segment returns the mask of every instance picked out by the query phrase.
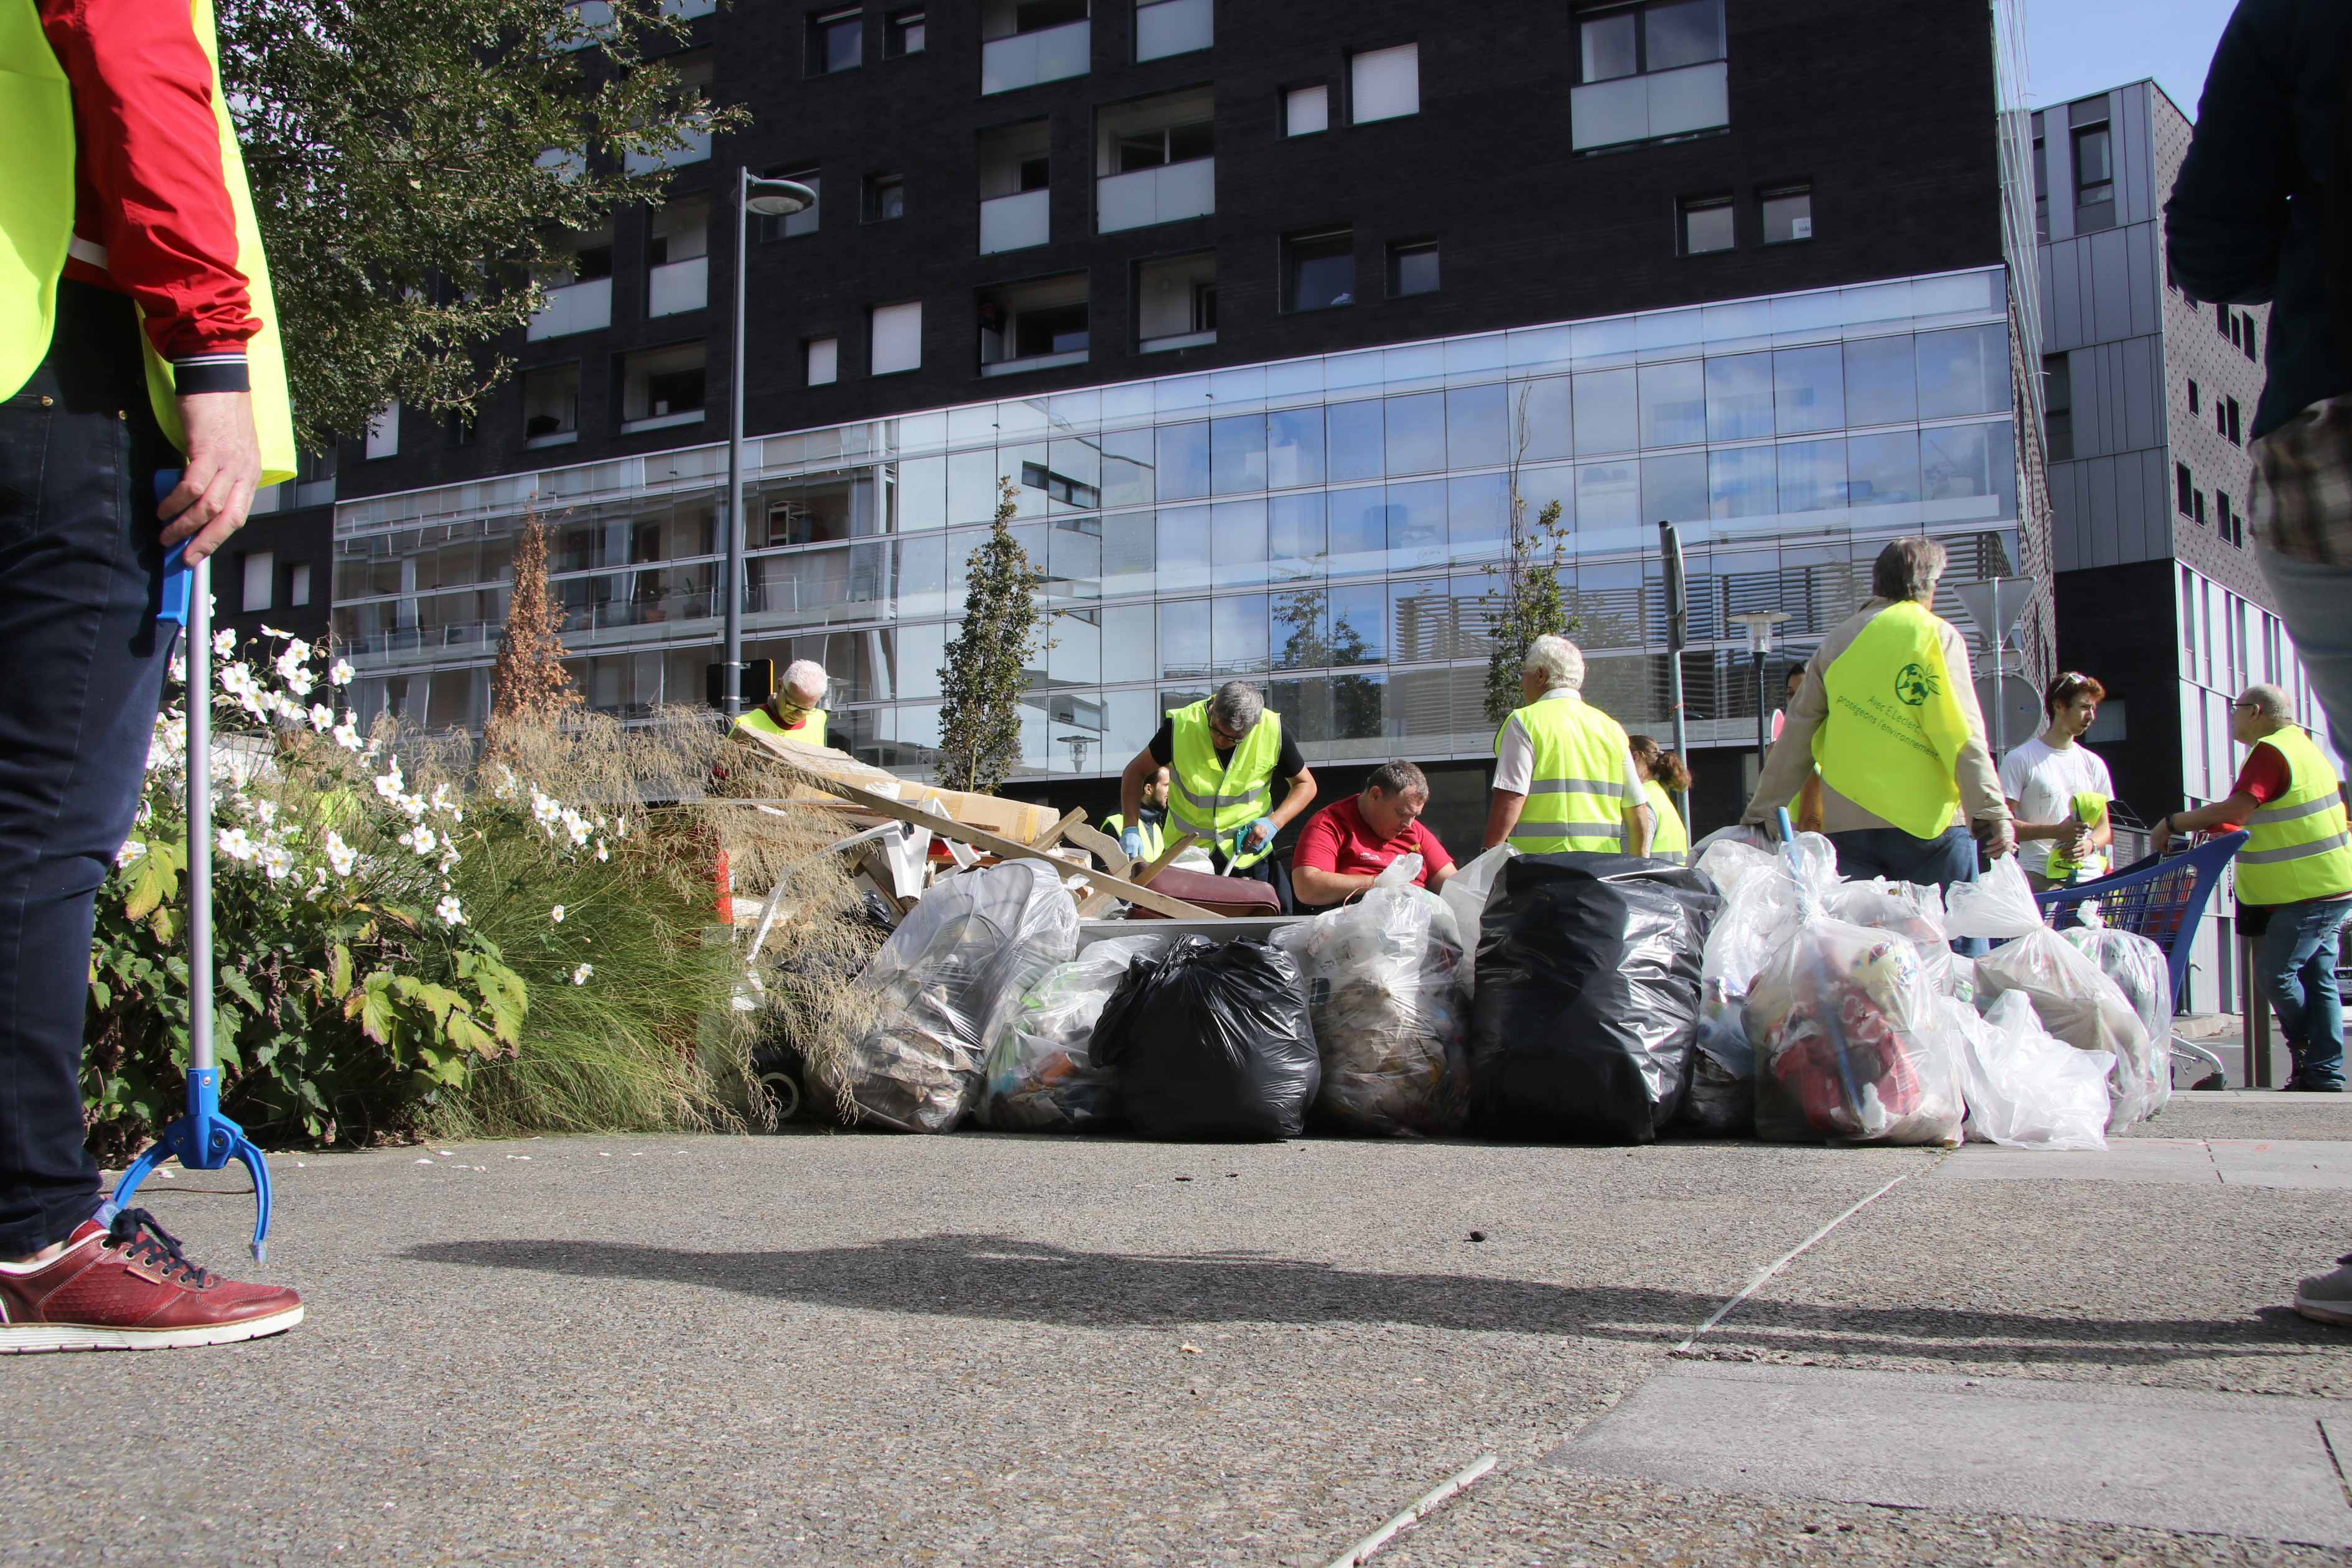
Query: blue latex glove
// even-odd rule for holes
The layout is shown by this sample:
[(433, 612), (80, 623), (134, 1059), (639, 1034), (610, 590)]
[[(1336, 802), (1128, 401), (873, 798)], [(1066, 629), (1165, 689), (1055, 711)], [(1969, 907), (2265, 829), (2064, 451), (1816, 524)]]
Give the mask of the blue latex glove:
[(1145, 859), (1139, 826), (1129, 826), (1122, 829), (1119, 841), (1121, 850), (1132, 861), (1141, 862)]
[(1279, 826), (1269, 816), (1263, 816), (1236, 835), (1236, 853), (1247, 853), (1271, 843), (1279, 831)]

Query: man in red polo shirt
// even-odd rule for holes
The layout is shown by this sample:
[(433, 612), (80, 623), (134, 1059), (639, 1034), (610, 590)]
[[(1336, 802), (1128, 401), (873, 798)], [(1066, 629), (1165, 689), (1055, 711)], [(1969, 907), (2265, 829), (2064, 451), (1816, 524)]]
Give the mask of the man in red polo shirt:
[(1371, 886), (1376, 876), (1398, 858), (1412, 852), (1423, 856), (1423, 867), (1415, 884), (1437, 891), (1455, 869), (1454, 860), (1438, 838), (1418, 820), (1429, 802), (1429, 784), (1422, 770), (1408, 761), (1391, 761), (1373, 771), (1360, 795), (1337, 801), (1313, 816), (1300, 835), (1292, 864), (1292, 882), (1298, 903), (1318, 907), (1340, 904)]

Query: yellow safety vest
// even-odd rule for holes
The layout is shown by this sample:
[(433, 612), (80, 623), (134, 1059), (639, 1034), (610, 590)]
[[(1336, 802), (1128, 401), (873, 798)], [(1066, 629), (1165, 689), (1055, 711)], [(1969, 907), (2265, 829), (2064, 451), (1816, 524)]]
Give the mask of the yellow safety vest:
[(2237, 897), (2243, 902), (2271, 907), (2352, 892), (2352, 842), (2336, 773), (2318, 745), (2301, 729), (2285, 727), (2264, 738), (2282, 753), (2290, 770), (2290, 787), (2284, 795), (2253, 812), (2245, 825), (2251, 836), (2236, 858)]
[(1643, 780), (1645, 797), (1656, 817), (1649, 850), (1650, 857), (1680, 864), (1686, 861), (1690, 842), (1686, 827), (1674, 805), (1671, 795), (1657, 780)]
[(1522, 855), (1573, 850), (1622, 851), (1624, 847), (1624, 813), (1629, 750), (1626, 733), (1610, 716), (1579, 698), (1555, 698), (1537, 700), (1513, 713), (1532, 742), (1533, 764), (1528, 793), (1508, 843)]
[[(2080, 861), (2066, 858), (2053, 847), (2045, 866), (2044, 878), (2054, 883), (2091, 879), (2105, 873), (2109, 864), (2108, 858), (2097, 848), (2089, 849)], [(2069, 816), (2094, 829), (2106, 820), (2109, 798), (2096, 792), (2076, 792), (2072, 798)]]
[[(0, 147), (13, 148), (8, 175), (0, 181), (0, 397), (15, 395), (47, 356), (54, 331), (58, 287), (74, 233), (76, 141), (68, 79), (42, 30), (34, 0), (0, 0)], [(245, 346), (266, 486), (294, 478), (296, 451), (282, 355), (268, 269), (241, 157), (219, 77), (212, 0), (191, 0), (191, 22), (213, 71), (212, 94), (226, 184), (234, 210), (238, 243), (237, 268), (247, 278), (252, 310), (262, 327)], [(142, 331), (146, 376), (154, 417), (173, 445), (185, 451), (171, 367)]]
[(1949, 680), (1939, 631), (1946, 624), (1916, 600), (1894, 603), (1877, 614), (1823, 674), (1830, 710), (1812, 738), (1812, 749), (1823, 784), (1916, 838), (1935, 838), (1950, 827), (1959, 799), (1953, 763), (1972, 731)]
[[(1145, 861), (1156, 860), (1164, 850), (1164, 835), (1161, 824), (1142, 817), (1140, 812), (1138, 828)], [(1125, 826), (1124, 816), (1116, 814), (1105, 819), (1102, 829), (1116, 840), (1122, 835)]]
[(822, 710), (811, 710), (801, 728), (789, 730), (781, 725), (762, 706), (741, 712), (736, 721), (737, 727), (821, 747), (826, 745), (827, 712)]
[(1180, 829), (1207, 838), (1238, 870), (1255, 864), (1272, 851), (1272, 841), (1254, 851), (1235, 853), (1234, 834), (1272, 811), (1271, 780), (1281, 753), (1281, 720), (1270, 708), (1234, 748), (1228, 760), (1220, 764), (1204, 700), (1168, 712), (1173, 736), (1170, 815)]

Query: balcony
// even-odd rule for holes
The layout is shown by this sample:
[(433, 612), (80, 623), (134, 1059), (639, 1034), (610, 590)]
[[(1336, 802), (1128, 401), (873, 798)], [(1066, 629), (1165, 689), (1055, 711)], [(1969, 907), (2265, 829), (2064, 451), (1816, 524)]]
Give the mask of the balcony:
[(991, 40), (983, 44), (981, 93), (986, 95), (1004, 92), (1033, 85), (1087, 74), (1090, 68), (1090, 21), (1083, 19), (1055, 26)]
[(1692, 133), (1727, 126), (1727, 67), (1719, 59), (1675, 69), (1578, 86), (1571, 89), (1571, 149), (1578, 151)]
[(608, 277), (547, 289), (545, 305), (532, 318), (527, 329), (527, 340), (532, 342), (608, 327), (612, 319), (612, 279)]
[(1145, 0), (1136, 10), (1136, 58), (1143, 61), (1208, 48), (1213, 44), (1213, 0)]
[(1214, 158), (1205, 158), (1099, 177), (1097, 181), (1097, 232), (1108, 233), (1213, 214), (1214, 210)]
[(700, 256), (651, 268), (649, 271), (647, 316), (657, 317), (700, 310), (707, 305), (709, 257)]
[(989, 199), (980, 203), (979, 252), (984, 255), (1045, 245), (1050, 237), (1049, 190), (1041, 188)]

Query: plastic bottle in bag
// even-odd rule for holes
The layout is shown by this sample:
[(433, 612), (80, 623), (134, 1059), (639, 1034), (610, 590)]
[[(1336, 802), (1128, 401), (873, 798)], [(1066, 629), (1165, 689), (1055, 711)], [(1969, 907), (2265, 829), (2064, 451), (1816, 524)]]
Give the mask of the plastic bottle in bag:
[(1747, 1037), (1757, 1049), (1757, 1131), (1765, 1138), (1796, 1142), (1830, 1139), (1908, 1144), (1957, 1143), (1964, 1114), (1959, 1066), (1954, 1048), (1934, 1026), (1931, 990), (1916, 944), (1899, 935), (1823, 918), (1807, 922), (1777, 951), (1749, 992), (1742, 1016)]
[(1089, 1048), (1098, 1017), (1127, 974), (1131, 961), (1164, 948), (1169, 937), (1149, 934), (1097, 941), (1077, 957), (1045, 973), (1007, 1016), (986, 1060), (987, 1089), (979, 1117), (984, 1126), (1002, 1131), (1095, 1131), (1115, 1124), (1119, 1115), (1115, 1075), (1095, 1062)]
[(1278, 931), (1276, 942), (1295, 956), (1306, 978), (1322, 1073), (1318, 1110), (1341, 1128), (1372, 1133), (1445, 1133), (1459, 1128), (1465, 1100), (1467, 1003), (1455, 978), (1463, 949), (1454, 913), (1443, 900), (1415, 886), (1376, 886), (1359, 901)]

